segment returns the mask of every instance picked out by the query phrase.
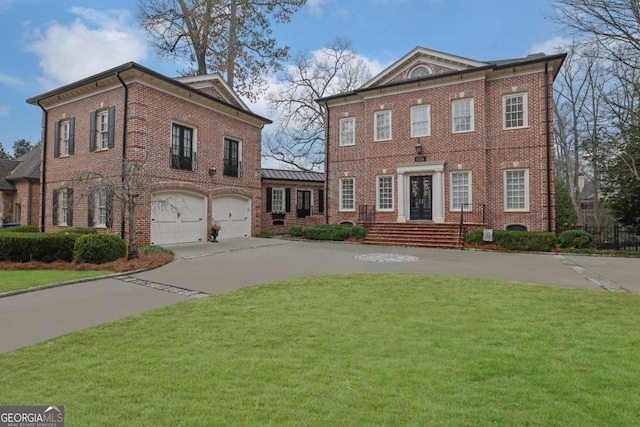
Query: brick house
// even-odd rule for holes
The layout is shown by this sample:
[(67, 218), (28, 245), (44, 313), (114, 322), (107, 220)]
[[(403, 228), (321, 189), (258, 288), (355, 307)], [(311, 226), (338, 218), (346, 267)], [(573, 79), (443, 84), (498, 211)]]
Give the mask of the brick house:
[(325, 219), (324, 212), (324, 204), (325, 200), (324, 193), (324, 174), (319, 172), (297, 171), (264, 168), (262, 172), (262, 178), (263, 196), (265, 201), (261, 219), (262, 231), (278, 234), (286, 233), (291, 226), (299, 225), (305, 227), (324, 223)]
[(34, 225), (38, 225), (40, 196), (40, 160), (41, 150), (39, 144), (29, 152), (14, 160), (0, 159), (0, 212), (5, 223), (16, 223)]
[(215, 222), (221, 225), (219, 239), (251, 235), (261, 228), (261, 129), (269, 120), (253, 113), (218, 75), (170, 78), (131, 62), (28, 99), (28, 103), (39, 106), (43, 110), (42, 145), (43, 152), (40, 226), (43, 231), (56, 231), (72, 226), (94, 227), (104, 232), (126, 236), (130, 227), (123, 210), (121, 187), (131, 188), (123, 193), (135, 200), (135, 227), (139, 244), (173, 244), (207, 240), (209, 225)]
[(554, 226), (552, 111), (552, 85), (566, 54), (549, 55), (535, 54), (522, 58), (482, 62), (417, 47), (358, 89), (317, 100), (327, 110), (326, 157), (327, 196), (326, 207), (330, 223), (374, 221), (372, 223), (455, 224), (460, 221), (461, 209), (465, 210), (465, 221), (496, 229), (552, 230)]

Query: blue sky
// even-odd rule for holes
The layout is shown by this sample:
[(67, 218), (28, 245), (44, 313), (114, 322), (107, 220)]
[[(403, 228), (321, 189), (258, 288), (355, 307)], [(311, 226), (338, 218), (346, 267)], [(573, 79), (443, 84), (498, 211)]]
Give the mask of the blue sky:
[[(545, 17), (551, 13), (550, 0), (309, 0), (306, 6), (293, 16), (291, 23), (277, 26), (274, 32), (280, 43), (291, 47), (292, 52), (316, 50), (339, 35), (351, 39), (357, 52), (366, 58), (374, 74), (416, 47), (420, 46), (478, 60), (500, 59), (524, 56), (530, 53), (543, 51), (550, 54), (564, 38), (560, 29)], [(159, 59), (149, 45), (135, 18), (137, 0), (0, 0), (0, 136), (5, 149), (11, 153), (14, 141), (23, 138), (35, 143), (40, 139), (40, 108), (26, 104), (25, 99), (132, 60), (168, 76), (176, 76), (181, 65)], [(271, 117), (263, 99), (251, 106), (256, 113)]]

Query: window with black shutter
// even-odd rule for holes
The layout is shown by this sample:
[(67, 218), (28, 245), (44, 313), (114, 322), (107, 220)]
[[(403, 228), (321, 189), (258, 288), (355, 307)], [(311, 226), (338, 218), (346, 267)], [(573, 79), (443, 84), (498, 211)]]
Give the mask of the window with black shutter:
[(318, 212), (322, 213), (323, 211), (324, 213), (324, 202), (325, 204), (324, 195), (324, 191), (323, 189), (319, 189), (318, 192)]

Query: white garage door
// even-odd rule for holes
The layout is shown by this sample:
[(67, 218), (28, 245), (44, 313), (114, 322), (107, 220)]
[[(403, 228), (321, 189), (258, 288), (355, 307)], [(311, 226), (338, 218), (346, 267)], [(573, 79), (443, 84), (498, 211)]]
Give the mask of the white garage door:
[(163, 192), (152, 195), (151, 218), (151, 245), (161, 245), (204, 241), (207, 237), (206, 216), (206, 198), (197, 194), (180, 192)]
[(221, 226), (218, 238), (219, 240), (240, 237), (246, 237), (251, 235), (251, 203), (250, 199), (238, 196), (221, 196), (213, 199), (212, 206), (212, 212), (213, 220)]

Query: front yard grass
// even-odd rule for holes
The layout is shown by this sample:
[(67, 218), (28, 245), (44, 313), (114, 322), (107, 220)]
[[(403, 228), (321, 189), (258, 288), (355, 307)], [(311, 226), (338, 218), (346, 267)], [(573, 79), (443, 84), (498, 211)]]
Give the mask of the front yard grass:
[(18, 290), (48, 284), (66, 281), (94, 277), (113, 273), (109, 271), (100, 270), (92, 271), (48, 270), (14, 270), (12, 271), (2, 271), (0, 274), (0, 293)]
[(468, 278), (383, 274), (316, 277), (258, 286), (171, 306), (72, 334), (0, 356), (0, 402), (5, 405), (44, 404), (65, 406), (67, 426), (211, 426), (215, 425), (260, 426), (479, 425), (577, 426), (596, 425), (619, 426), (636, 425), (640, 416), (637, 388), (640, 381), (640, 299), (638, 295), (527, 285)]

